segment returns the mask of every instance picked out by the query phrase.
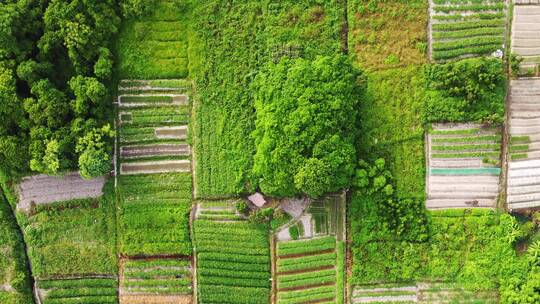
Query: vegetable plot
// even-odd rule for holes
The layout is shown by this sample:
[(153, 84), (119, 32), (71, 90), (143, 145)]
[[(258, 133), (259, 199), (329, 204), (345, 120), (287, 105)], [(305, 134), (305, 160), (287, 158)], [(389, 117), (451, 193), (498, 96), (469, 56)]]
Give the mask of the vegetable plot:
[(278, 242), (277, 249), (277, 271), (276, 275), (277, 300), (277, 304), (307, 303), (343, 303), (343, 295), (338, 289), (343, 287), (340, 277), (344, 273), (338, 273), (338, 264), (344, 262), (337, 259), (343, 255), (337, 254), (335, 237), (325, 237), (308, 240), (282, 242)]
[(499, 128), (487, 128), (473, 124), (434, 124), (427, 137), (428, 167), (428, 174), (426, 175), (427, 193), (426, 207), (432, 209), (482, 207), (494, 207), (499, 191), (499, 176), (501, 171), (500, 166), (501, 134)]
[(539, 72), (540, 60), (540, 2), (535, 0), (522, 1), (516, 0), (515, 2), (512, 27), (512, 52), (517, 55), (523, 60), (520, 66), (520, 73), (525, 74), (534, 75)]
[(498, 50), (504, 50), (504, 46), (505, 42), (504, 38), (507, 12), (506, 1), (502, 0), (480, 0), (476, 1), (462, 0), (432, 0), (430, 12), (431, 44), (431, 56), (434, 61), (445, 61), (460, 58), (488, 55)]
[(519, 79), (511, 81), (510, 90), (510, 112), (509, 127), (510, 141), (509, 152), (507, 202), (508, 208), (512, 210), (516, 209), (531, 208), (540, 206), (540, 79)]
[(121, 266), (120, 293), (120, 302), (132, 304), (137, 303), (149, 303), (144, 301), (164, 303), (174, 302), (175, 303), (182, 303), (191, 299), (192, 290), (191, 261), (172, 258), (169, 259), (163, 258), (147, 260), (124, 260)]
[(267, 304), (270, 298), (270, 249), (268, 235), (269, 229), (268, 225), (259, 225), (251, 224), (245, 221), (224, 221), (196, 220), (194, 224), (194, 235), (195, 249), (197, 253), (197, 288), (199, 303), (225, 303), (234, 304), (238, 303)]
[(37, 285), (38, 289), (38, 294), (43, 304), (117, 304), (117, 287), (118, 283), (116, 279), (108, 278), (89, 278), (87, 279), (75, 279), (53, 280), (47, 280), (39, 281)]

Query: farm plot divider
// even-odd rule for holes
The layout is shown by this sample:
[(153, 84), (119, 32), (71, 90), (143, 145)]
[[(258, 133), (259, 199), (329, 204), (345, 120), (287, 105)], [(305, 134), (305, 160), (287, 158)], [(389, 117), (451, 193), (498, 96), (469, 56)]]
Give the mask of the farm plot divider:
[[(505, 43), (505, 35), (507, 19), (507, 5), (505, 0), (477, 0), (473, 1), (465, 0), (430, 0), (430, 35), (431, 39), (430, 46), (432, 60), (438, 62), (442, 62), (450, 60), (471, 57), (489, 55), (497, 51), (503, 52)], [(502, 53), (497, 55), (502, 57)]]

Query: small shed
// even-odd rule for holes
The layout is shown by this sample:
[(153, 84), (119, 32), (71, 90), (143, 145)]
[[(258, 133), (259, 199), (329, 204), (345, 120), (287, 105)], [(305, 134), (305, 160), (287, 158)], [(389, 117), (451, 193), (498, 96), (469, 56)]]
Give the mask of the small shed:
[(262, 194), (257, 192), (249, 196), (248, 195), (248, 200), (256, 206), (260, 208), (264, 206), (266, 203), (266, 201), (263, 195)]

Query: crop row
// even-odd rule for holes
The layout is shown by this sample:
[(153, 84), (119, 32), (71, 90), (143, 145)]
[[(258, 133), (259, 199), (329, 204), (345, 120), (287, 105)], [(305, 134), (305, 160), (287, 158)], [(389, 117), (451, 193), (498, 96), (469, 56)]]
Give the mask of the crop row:
[(321, 287), (283, 292), (278, 292), (278, 304), (286, 304), (307, 303), (318, 302), (324, 300), (334, 303), (333, 298), (334, 300), (336, 294), (334, 286), (323, 286)]
[(501, 13), (480, 13), (465, 15), (459, 14), (455, 14), (447, 15), (449, 14), (441, 15), (434, 15), (431, 17), (435, 20), (444, 21), (451, 21), (478, 20), (500, 19), (504, 19), (506, 15), (504, 12), (499, 12)]
[(199, 300), (204, 303), (267, 303), (270, 292), (270, 255), (267, 225), (255, 225), (245, 222), (228, 223), (207, 221), (197, 219), (194, 225), (194, 241), (197, 254), (197, 268)]
[(437, 23), (432, 26), (434, 31), (454, 31), (470, 29), (483, 28), (504, 28), (505, 24), (505, 20), (497, 19), (495, 20), (490, 20), (468, 21), (464, 22), (442, 23)]
[(148, 110), (150, 109), (140, 109), (131, 109), (127, 112), (121, 114), (122, 124), (128, 124), (132, 126), (169, 126), (186, 125), (189, 121), (189, 115), (187, 112), (178, 110), (177, 108), (171, 108), (169, 109), (163, 108)]
[(326, 266), (334, 265), (336, 258), (336, 253), (327, 253), (323, 254), (297, 258), (279, 259), (277, 263), (278, 265), (278, 272), (285, 272), (303, 270), (315, 269)]
[(458, 5), (453, 5), (435, 6), (434, 9), (435, 12), (439, 12), (446, 13), (459, 11), (464, 12), (468, 12), (491, 11), (504, 11), (507, 6), (503, 3), (498, 3), (494, 4), (480, 4)]
[(497, 35), (501, 37), (504, 33), (505, 29), (501, 27), (487, 27), (485, 28), (477, 28), (460, 30), (440, 32), (433, 32), (431, 37), (435, 40), (442, 39), (450, 39), (469, 38), (487, 36), (492, 36)]
[(300, 241), (284, 242), (278, 243), (278, 247), (277, 251), (279, 256), (298, 254), (316, 253), (316, 252), (334, 249), (336, 245), (336, 241), (334, 237), (326, 237), (307, 241)]
[(494, 37), (488, 36), (490, 37), (480, 37), (470, 38), (455, 40), (447, 42), (433, 42), (433, 49), (435, 52), (442, 51), (446, 51), (450, 50), (467, 48), (476, 46), (493, 45), (497, 45), (502, 48), (503, 41), (503, 37)]
[(433, 0), (433, 3), (440, 5), (447, 4), (467, 4), (471, 3), (475, 4), (482, 3), (503, 3), (506, 1), (504, 0), (488, 0), (490, 1), (484, 0)]
[(492, 45), (488, 45), (471, 47), (460, 49), (445, 51), (434, 52), (433, 57), (436, 60), (443, 60), (455, 58), (460, 56), (469, 55), (486, 55), (501, 48), (501, 45), (497, 44)]
[(89, 296), (79, 297), (57, 298), (47, 298), (42, 301), (43, 304), (117, 304), (117, 295), (112, 295), (110, 296)]
[(486, 158), (484, 157), (491, 158), (498, 158), (500, 155), (500, 153), (492, 152), (466, 152), (462, 153), (450, 153), (432, 154), (431, 157), (434, 158)]
[(294, 280), (288, 281), (280, 281), (280, 278), (278, 278), (278, 289), (294, 288), (299, 287), (318, 286), (322, 285), (335, 283), (336, 279), (336, 271), (332, 269), (331, 273), (324, 273), (314, 272), (312, 276), (308, 276), (307, 273), (303, 273)]
[(501, 142), (502, 139), (501, 136), (493, 135), (483, 135), (485, 136), (467, 137), (443, 138), (433, 138), (430, 140), (434, 143), (464, 143), (483, 142), (492, 141), (497, 142)]
[(468, 144), (464, 145), (434, 145), (430, 148), (434, 151), (456, 151), (477, 150), (484, 150), (499, 151), (501, 147), (499, 144)]
[(114, 287), (117, 285), (117, 281), (113, 279), (101, 279), (98, 278), (94, 279), (88, 279), (66, 280), (40, 280), (38, 283), (38, 287), (44, 289), (63, 288), (61, 289), (70, 288), (82, 288), (97, 287), (101, 288)]
[[(122, 103), (152, 103), (156, 102), (157, 103), (172, 103), (173, 101), (173, 97), (171, 96), (161, 96), (157, 95), (147, 96), (142, 95), (134, 96), (128, 95), (130, 96), (121, 96), (120, 99)], [(140, 90), (141, 94), (142, 93), (146, 91)], [(136, 92), (138, 91), (133, 91), (129, 93)]]

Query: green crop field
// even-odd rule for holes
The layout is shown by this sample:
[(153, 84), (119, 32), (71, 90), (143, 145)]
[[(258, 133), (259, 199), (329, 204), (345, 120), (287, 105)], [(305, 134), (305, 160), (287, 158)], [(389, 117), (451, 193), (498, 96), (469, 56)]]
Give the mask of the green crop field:
[(540, 304), (540, 84), (532, 58), (540, 53), (540, 3), (536, 0), (110, 0), (10, 0), (0, 2), (0, 240), (0, 304), (254, 304), (469, 303)]
[(198, 298), (201, 303), (268, 303), (270, 295), (270, 252), (268, 235), (269, 227), (265, 225), (255, 225), (245, 222), (216, 222), (205, 220), (197, 220), (194, 225), (194, 243), (197, 253), (197, 270)]

